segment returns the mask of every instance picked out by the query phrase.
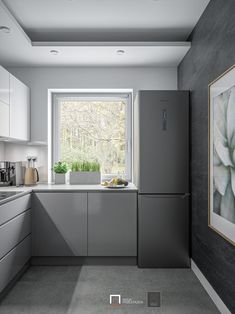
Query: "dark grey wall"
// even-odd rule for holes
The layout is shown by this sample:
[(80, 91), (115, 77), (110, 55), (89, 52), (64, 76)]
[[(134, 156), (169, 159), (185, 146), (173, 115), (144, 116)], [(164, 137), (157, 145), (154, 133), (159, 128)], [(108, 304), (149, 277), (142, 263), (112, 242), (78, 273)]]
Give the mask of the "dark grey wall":
[(232, 313), (235, 313), (235, 247), (213, 231), (208, 226), (208, 192), (207, 194), (208, 166), (207, 158), (208, 150), (208, 84), (235, 63), (235, 0), (211, 0), (207, 8), (189, 38), (192, 42), (192, 47), (178, 68), (178, 79), (179, 89), (191, 90), (191, 122), (192, 162), (191, 166), (192, 174), (192, 257), (200, 269)]

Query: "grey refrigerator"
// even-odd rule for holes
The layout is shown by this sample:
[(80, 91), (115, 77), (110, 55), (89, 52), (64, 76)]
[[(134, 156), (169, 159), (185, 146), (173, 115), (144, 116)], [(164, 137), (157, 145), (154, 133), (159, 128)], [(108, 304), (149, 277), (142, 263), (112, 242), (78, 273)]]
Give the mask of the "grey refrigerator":
[(134, 106), (134, 182), (138, 188), (138, 267), (178, 268), (190, 266), (189, 251), (189, 92), (185, 91), (150, 91), (147, 90), (138, 92)]

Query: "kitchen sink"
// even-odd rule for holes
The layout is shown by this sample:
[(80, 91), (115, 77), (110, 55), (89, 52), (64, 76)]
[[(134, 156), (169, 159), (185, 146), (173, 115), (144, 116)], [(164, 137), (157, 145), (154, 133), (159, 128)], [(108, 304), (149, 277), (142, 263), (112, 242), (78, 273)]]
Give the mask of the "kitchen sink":
[(23, 192), (17, 192), (3, 191), (5, 192), (0, 192), (0, 201), (3, 200), (7, 199), (8, 198), (16, 195), (21, 193)]

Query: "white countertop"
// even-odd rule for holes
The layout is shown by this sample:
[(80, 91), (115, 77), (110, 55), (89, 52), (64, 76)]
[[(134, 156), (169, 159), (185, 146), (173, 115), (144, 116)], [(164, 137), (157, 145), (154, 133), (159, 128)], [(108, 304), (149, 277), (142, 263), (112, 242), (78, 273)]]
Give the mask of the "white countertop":
[(2, 200), (0, 200), (0, 205), (1, 205), (22, 196), (32, 192), (81, 192), (79, 191), (88, 192), (119, 192), (123, 193), (130, 192), (134, 193), (133, 192), (137, 193), (137, 191), (138, 191), (136, 187), (133, 183), (129, 183), (128, 187), (122, 188), (110, 188), (104, 187), (100, 185), (77, 185), (63, 184), (59, 185), (53, 184), (39, 184), (34, 186), (30, 186), (12, 187), (13, 186), (5, 187), (0, 187), (0, 192), (22, 192)]
[(14, 187), (10, 186), (8, 187), (0, 187), (0, 192), (9, 191), (17, 191), (28, 192), (35, 191), (33, 192), (54, 191), (101, 191), (110, 192), (114, 191), (131, 192), (137, 192), (137, 188), (133, 183), (129, 183), (128, 187), (122, 188), (109, 188), (99, 185), (83, 185), (57, 184), (38, 184), (34, 186), (26, 186)]

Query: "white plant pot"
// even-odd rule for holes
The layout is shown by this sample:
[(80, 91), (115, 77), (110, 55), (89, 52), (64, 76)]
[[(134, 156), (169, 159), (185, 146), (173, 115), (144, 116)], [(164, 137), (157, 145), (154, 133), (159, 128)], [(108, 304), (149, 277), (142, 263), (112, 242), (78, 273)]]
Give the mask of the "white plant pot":
[(80, 185), (84, 185), (88, 184), (91, 185), (100, 184), (101, 182), (101, 173), (99, 172), (70, 172), (70, 184), (73, 185), (77, 184)]
[(64, 173), (55, 173), (55, 184), (66, 184), (66, 174)]

